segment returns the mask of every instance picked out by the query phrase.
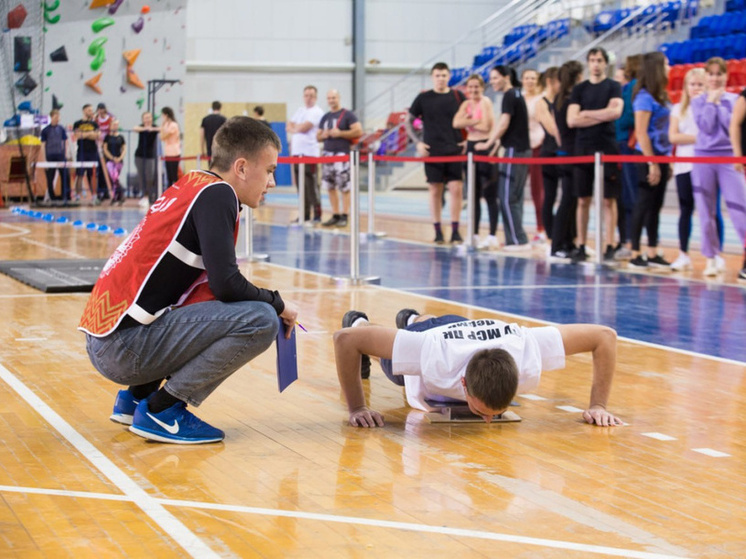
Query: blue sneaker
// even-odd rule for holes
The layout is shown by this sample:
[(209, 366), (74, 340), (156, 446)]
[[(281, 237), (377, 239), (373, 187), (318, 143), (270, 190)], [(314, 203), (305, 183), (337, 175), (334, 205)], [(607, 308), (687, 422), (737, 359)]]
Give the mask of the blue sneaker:
[(110, 417), (111, 421), (125, 425), (132, 425), (134, 412), (139, 402), (140, 401), (135, 399), (129, 390), (120, 390), (117, 394), (112, 413)]
[(224, 432), (207, 424), (188, 411), (184, 402), (180, 402), (158, 413), (151, 413), (148, 408), (146, 399), (140, 401), (135, 410), (132, 425), (128, 428), (131, 432), (148, 439), (161, 442), (181, 444), (199, 444), (223, 441), (225, 435)]

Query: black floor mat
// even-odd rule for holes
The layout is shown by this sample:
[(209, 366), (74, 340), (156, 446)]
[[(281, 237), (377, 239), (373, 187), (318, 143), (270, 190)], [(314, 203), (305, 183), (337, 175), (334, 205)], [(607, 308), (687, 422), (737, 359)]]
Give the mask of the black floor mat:
[(21, 282), (47, 293), (86, 292), (91, 292), (106, 261), (105, 259), (90, 260), (86, 259), (55, 259), (53, 260), (36, 260), (0, 261), (0, 272), (5, 274)]

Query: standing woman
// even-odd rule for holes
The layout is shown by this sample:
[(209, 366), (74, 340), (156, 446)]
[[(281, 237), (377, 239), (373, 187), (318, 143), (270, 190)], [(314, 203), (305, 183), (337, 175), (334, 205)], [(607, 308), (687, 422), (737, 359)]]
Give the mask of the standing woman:
[[(493, 109), (491, 101), (484, 96), (485, 82), (479, 74), (472, 74), (466, 82), (466, 93), (467, 99), (463, 102), (454, 116), (452, 124), (455, 129), (467, 129), (467, 153), (473, 153), (477, 155), (488, 155), (487, 150), (475, 150), (475, 144), (487, 139), (494, 123)], [(475, 244), (478, 248), (498, 248), (496, 234), (498, 219), (498, 208), (496, 196), (485, 196), (488, 209), (490, 224), (489, 235), (483, 242), (479, 242), (478, 236), (481, 213), (480, 199), (483, 195), (491, 180), (492, 169), (490, 163), (475, 163), (475, 190), (473, 214), (474, 228), (473, 232)]]
[(138, 133), (138, 143), (135, 152), (135, 163), (137, 171), (139, 186), (139, 195), (143, 196), (140, 203), (144, 206), (154, 203), (158, 196), (156, 176), (157, 170), (157, 157), (156, 142), (159, 132), (159, 128), (153, 126), (153, 115), (149, 112), (142, 113), (142, 121), (140, 125), (133, 127), (133, 130)]
[[(538, 71), (531, 69), (523, 70), (521, 77), (522, 89), (528, 112), (529, 120), (528, 126), (530, 146), (532, 151), (532, 157), (539, 157), (545, 135), (545, 131), (535, 116), (539, 103), (543, 103), (542, 88), (540, 84), (540, 77)], [(541, 241), (546, 240), (545, 225), (542, 219), (543, 193), (542, 165), (532, 164), (529, 167), (529, 174), (531, 193), (536, 215), (537, 231), (534, 241)]]
[[(544, 138), (539, 151), (539, 158), (555, 157), (558, 149), (559, 137), (555, 120), (555, 109), (554, 102), (560, 89), (559, 68), (550, 66), (542, 75), (540, 81), (543, 92), (541, 100), (536, 106), (535, 119), (541, 126), (544, 132)], [(559, 165), (540, 165), (541, 170), (543, 189), (542, 221), (547, 233), (551, 238), (553, 224), (553, 213), (560, 177), (560, 170)]]
[[(487, 140), (476, 144), (475, 149), (496, 151), (501, 144), (505, 149), (505, 157), (511, 159), (522, 159), (529, 158), (531, 154), (528, 131), (528, 115), (525, 101), (521, 92), (515, 69), (500, 64), (491, 70), (491, 81), (494, 74), (498, 88), (504, 92), (501, 115), (492, 130)], [(531, 249), (527, 236), (523, 227), (523, 203), (525, 184), (528, 171), (526, 164), (516, 164), (511, 161), (498, 164), (497, 198), (502, 212), (506, 242), (504, 250), (511, 251), (522, 251)], [(491, 188), (489, 195), (494, 195)]]
[[(742, 243), (746, 237), (746, 183), (743, 172), (737, 170), (730, 164), (699, 163), (694, 166), (692, 178), (694, 187), (694, 197), (702, 234), (701, 251), (707, 259), (704, 276), (715, 276), (725, 271), (725, 263), (720, 254), (720, 247), (717, 230), (717, 194), (719, 190), (725, 200), (730, 217)], [(730, 138), (731, 119), (738, 95), (725, 91), (727, 80), (727, 67), (725, 61), (719, 57), (709, 58), (705, 66), (707, 87), (707, 92), (692, 100), (691, 107), (699, 132), (694, 146), (695, 156), (733, 156), (734, 152)]]
[[(169, 107), (164, 107), (161, 112), (163, 119), (160, 130), (160, 136), (163, 143), (163, 153), (166, 158), (177, 158), (181, 156), (180, 132), (173, 110)], [(179, 160), (167, 160), (165, 164), (167, 176), (168, 187), (178, 180), (178, 176)]]
[[(574, 245), (577, 204), (577, 198), (574, 194), (573, 183), (573, 165), (565, 164), (559, 167), (562, 195), (558, 209), (553, 221), (551, 250), (550, 259), (559, 261), (570, 262), (570, 254), (575, 247)], [(574, 87), (583, 80), (583, 67), (580, 62), (573, 60), (564, 63), (559, 70), (559, 76), (560, 87), (554, 103), (555, 107), (554, 117), (560, 142), (556, 153), (558, 157), (574, 156), (575, 152), (575, 135), (577, 129), (569, 127), (567, 123), (567, 113), (570, 103), (570, 96)]]
[[(733, 112), (730, 125), (730, 135), (734, 156), (743, 158), (746, 153), (746, 90), (743, 90), (736, 101)], [(744, 253), (744, 263), (738, 275), (739, 279), (746, 280), (746, 247)], [(737, 163), (734, 167), (737, 172), (744, 173), (744, 163)], [(722, 245), (722, 237), (721, 239), (721, 247)]]
[[(666, 56), (659, 52), (648, 52), (643, 57), (633, 98), (633, 106), (635, 123), (636, 153), (648, 156), (662, 156), (669, 155), (671, 151), (671, 144), (668, 137), (670, 114), (669, 101), (666, 89), (668, 82), (669, 65)], [(666, 187), (670, 174), (670, 168), (668, 164), (648, 162), (640, 165), (638, 172), (638, 191), (633, 213), (631, 238), (633, 255), (630, 266), (637, 268), (669, 268), (670, 264), (656, 252), (659, 234), (659, 217), (664, 200)], [(645, 259), (640, 253), (640, 241), (643, 225), (646, 229), (648, 238), (648, 255)]]
[[(703, 68), (694, 68), (688, 71), (684, 79), (681, 101), (672, 108), (669, 133), (670, 142), (677, 146), (677, 156), (686, 157), (694, 157), (694, 146), (698, 131), (690, 105), (692, 100), (702, 94), (705, 90), (705, 78), (706, 74)], [(676, 162), (673, 165), (673, 173), (675, 178), (680, 208), (680, 215), (678, 224), (679, 244), (680, 254), (670, 267), (674, 271), (682, 271), (691, 270), (692, 266), (688, 250), (692, 226), (692, 218), (694, 210), (694, 198), (692, 184), (692, 174), (693, 164)], [(717, 217), (717, 224), (721, 247), (723, 226), (722, 217), (718, 210)]]

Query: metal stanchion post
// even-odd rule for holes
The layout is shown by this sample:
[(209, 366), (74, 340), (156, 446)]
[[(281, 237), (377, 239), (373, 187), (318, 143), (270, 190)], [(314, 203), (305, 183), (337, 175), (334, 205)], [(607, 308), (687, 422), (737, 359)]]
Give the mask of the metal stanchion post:
[(368, 153), (368, 238), (379, 238), (385, 236), (386, 234), (382, 232), (375, 232), (374, 216), (375, 196), (375, 188), (376, 180), (374, 154), (371, 150)]
[(162, 196), (163, 190), (163, 177), (164, 163), (162, 158), (158, 156), (157, 161), (157, 187), (158, 197)]
[(199, 153), (196, 157), (196, 168), (197, 170), (201, 170), (201, 156)]
[(305, 163), (298, 163), (298, 223), (293, 225), (301, 227), (304, 225), (305, 219)]
[(360, 257), (359, 253), (360, 245), (359, 214), (359, 153), (356, 149), (350, 152), (350, 179), (351, 183), (350, 202), (350, 276), (346, 278), (342, 277), (334, 277), (334, 281), (347, 281), (353, 284), (368, 283), (380, 283), (380, 277), (376, 276), (360, 277)]
[(467, 228), (465, 242), (466, 251), (471, 252), (475, 250), (473, 232), (475, 228), (474, 219), (474, 213), (475, 203), (480, 203), (475, 198), (475, 164), (473, 158), (473, 152), (468, 152), (467, 156)]
[(241, 258), (246, 258), (249, 262), (264, 261), (269, 261), (269, 255), (265, 253), (255, 253), (253, 249), (253, 227), (254, 223), (253, 216), (253, 209), (245, 205), (242, 204), (244, 232), (244, 254), (241, 255)]
[(604, 182), (603, 165), (601, 161), (602, 152), (595, 152), (594, 157), (594, 191), (595, 195), (594, 204), (594, 208), (596, 215), (595, 223), (596, 251), (594, 262), (598, 265), (602, 264), (604, 247), (603, 244), (603, 215), (604, 193)]

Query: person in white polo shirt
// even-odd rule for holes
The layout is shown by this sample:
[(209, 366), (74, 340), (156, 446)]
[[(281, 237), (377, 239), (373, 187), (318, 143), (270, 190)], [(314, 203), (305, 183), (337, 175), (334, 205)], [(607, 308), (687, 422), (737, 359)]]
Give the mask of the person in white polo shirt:
[(426, 411), (435, 411), (428, 402), (466, 402), (472, 412), (489, 423), (493, 416), (503, 414), (517, 393), (529, 392), (538, 386), (542, 371), (565, 368), (565, 356), (585, 352), (593, 352), (593, 378), (589, 405), (582, 415), (587, 423), (603, 426), (621, 425), (623, 421), (606, 410), (616, 363), (616, 331), (605, 326), (590, 324), (577, 324), (529, 328), (488, 318), (472, 320), (456, 315), (435, 316), (423, 315), (412, 309), (403, 309), (396, 316), (396, 329), (369, 324), (366, 313), (354, 310), (346, 312), (342, 322), (343, 328), (334, 334), (334, 342), (337, 372), (349, 411), (349, 423), (354, 426), (369, 427), (383, 426), (383, 415), (366, 406), (361, 378), (367, 378), (370, 370), (370, 356), (380, 358), (381, 368), (391, 381), (405, 388), (407, 402), (414, 408)]
[[(304, 105), (297, 109), (290, 120), (286, 125), (286, 132), (291, 135), (290, 152), (292, 156), (305, 156), (318, 157), (320, 153), (319, 143), (317, 139), (317, 132), (324, 112), (317, 104), (317, 87), (308, 84), (303, 90)], [(321, 209), (319, 188), (317, 182), (317, 164), (306, 163), (304, 177), (304, 194), (305, 212), (304, 219), (309, 221), (313, 210), (313, 221), (321, 221)], [(294, 163), (293, 168), (296, 188), (299, 184), (299, 165)]]

